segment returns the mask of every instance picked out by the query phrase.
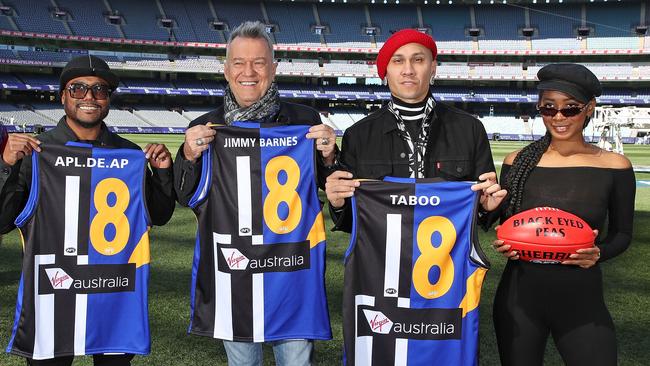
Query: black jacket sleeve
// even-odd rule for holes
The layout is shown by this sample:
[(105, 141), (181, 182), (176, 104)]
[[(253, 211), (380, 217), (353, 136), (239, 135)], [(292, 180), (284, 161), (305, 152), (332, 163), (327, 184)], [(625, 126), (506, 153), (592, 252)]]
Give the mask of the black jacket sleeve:
[(194, 162), (185, 159), (183, 152), (184, 143), (179, 148), (173, 165), (174, 173), (174, 187), (177, 199), (180, 204), (184, 206), (187, 206), (198, 185), (201, 175), (201, 167), (202, 161), (200, 157)]
[(28, 185), (30, 180), (26, 176), (26, 171), (30, 171), (31, 164), (25, 164), (25, 159), (21, 159), (13, 166), (9, 166), (0, 160), (0, 234), (4, 234), (9, 232), (15, 228), (14, 221), (26, 204), (28, 197), (29, 189)]
[(608, 224), (607, 235), (601, 242), (597, 244), (601, 251), (600, 262), (614, 257), (622, 253), (629, 247), (632, 237), (632, 233), (636, 187), (636, 180), (632, 169), (626, 169), (614, 172), (614, 189), (612, 189), (609, 201), (608, 214)]
[[(355, 169), (357, 165), (357, 154), (356, 150), (359, 144), (352, 142), (352, 137), (348, 134), (344, 134), (342, 141), (339, 162), (339, 169), (351, 172), (356, 178)], [(335, 224), (332, 230), (337, 231), (351, 232), (352, 228), (352, 215), (351, 200), (346, 198), (344, 205), (340, 208), (336, 209), (329, 204), (330, 215)]]
[(175, 208), (175, 201), (173, 185), (172, 168), (158, 168), (147, 169), (145, 178), (146, 190), (146, 201), (151, 221), (153, 225), (161, 226), (166, 224), (172, 216)]

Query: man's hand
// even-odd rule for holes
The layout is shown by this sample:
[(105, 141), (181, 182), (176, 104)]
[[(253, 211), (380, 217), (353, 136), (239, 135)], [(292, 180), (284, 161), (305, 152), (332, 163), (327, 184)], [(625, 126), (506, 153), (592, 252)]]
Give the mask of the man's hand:
[(496, 172), (490, 172), (479, 175), (478, 179), (482, 182), (472, 185), (471, 189), (474, 191), (482, 191), (480, 198), (480, 203), (486, 211), (491, 211), (497, 208), (506, 196), (508, 192), (504, 189), (501, 189), (500, 185), (497, 183)]
[(336, 171), (327, 177), (325, 187), (327, 197), (332, 207), (339, 208), (343, 206), (345, 202), (345, 199), (352, 196), (356, 187), (360, 185), (359, 181), (352, 180), (353, 175), (351, 173), (344, 171)]
[(32, 153), (33, 149), (40, 153), (41, 150), (39, 146), (41, 142), (31, 135), (25, 134), (19, 134), (13, 133), (9, 134), (5, 149), (2, 153), (2, 159), (7, 165), (12, 166), (24, 157)]
[(322, 155), (325, 165), (333, 165), (335, 160), (335, 153), (336, 135), (333, 128), (324, 124), (321, 124), (312, 126), (306, 136), (307, 138), (315, 140), (317, 149)]
[(202, 152), (208, 149), (209, 144), (213, 141), (217, 131), (205, 125), (197, 125), (186, 130), (183, 151), (185, 159), (193, 162), (201, 156)]
[(151, 167), (156, 168), (167, 168), (171, 167), (172, 161), (171, 154), (164, 144), (151, 143), (153, 144), (147, 144), (144, 150), (145, 156), (148, 160)]

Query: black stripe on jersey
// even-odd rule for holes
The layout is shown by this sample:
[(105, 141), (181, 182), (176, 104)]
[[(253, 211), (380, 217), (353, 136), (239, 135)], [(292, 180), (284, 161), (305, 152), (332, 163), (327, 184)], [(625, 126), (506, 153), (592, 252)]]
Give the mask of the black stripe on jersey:
[[(263, 235), (262, 210), (262, 185), (261, 178), (263, 173), (261, 163), (260, 150), (258, 146), (244, 147), (229, 149), (224, 148), (227, 139), (236, 139), (253, 138), (259, 142), (259, 131), (251, 129), (220, 129), (216, 136), (213, 147), (215, 151), (215, 162), (212, 169), (218, 169), (218, 172), (228, 172), (224, 174), (211, 174), (214, 180), (212, 184), (219, 188), (221, 192), (220, 197), (211, 197), (210, 201), (221, 204), (221, 208), (229, 211), (230, 215), (224, 215), (225, 219), (212, 224), (217, 233), (231, 235), (231, 247), (242, 246), (248, 247), (253, 245), (252, 235)], [(253, 279), (251, 274), (247, 272), (231, 272), (226, 265), (222, 271), (221, 264), (217, 264), (222, 272), (230, 272), (231, 276), (231, 294), (217, 294), (217, 296), (231, 296), (231, 301), (233, 332), (234, 339), (252, 339), (253, 335)], [(242, 233), (232, 229), (240, 227), (239, 220), (240, 207), (238, 188), (239, 183), (236, 176), (238, 171), (237, 156), (249, 158), (250, 166), (250, 195), (252, 228), (242, 228)], [(220, 202), (224, 196), (232, 201), (226, 202)], [(215, 258), (215, 263), (220, 263), (219, 258)], [(214, 194), (216, 190), (211, 190), (211, 194)], [(245, 214), (249, 209), (244, 209)]]

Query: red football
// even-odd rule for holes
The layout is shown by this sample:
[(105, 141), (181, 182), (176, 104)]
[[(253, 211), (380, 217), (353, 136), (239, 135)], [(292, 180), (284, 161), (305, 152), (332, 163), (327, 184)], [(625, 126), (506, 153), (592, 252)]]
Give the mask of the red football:
[(511, 245), (511, 250), (516, 250), (519, 254), (519, 260), (542, 263), (559, 263), (570, 258), (569, 255), (575, 253), (577, 249), (594, 247), (595, 236), (590, 226), (578, 216), (556, 208), (546, 207), (538, 207), (515, 214), (506, 220), (497, 231), (497, 238), (507, 244)]

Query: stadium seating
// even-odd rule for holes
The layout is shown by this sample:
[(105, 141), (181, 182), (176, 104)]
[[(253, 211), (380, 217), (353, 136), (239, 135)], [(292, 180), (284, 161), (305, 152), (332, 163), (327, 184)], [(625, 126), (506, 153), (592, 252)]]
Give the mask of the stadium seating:
[(336, 5), (324, 4), (318, 4), (317, 6), (321, 24), (329, 26), (329, 33), (324, 37), (329, 45), (336, 44), (340, 45), (370, 47), (370, 39), (367, 35), (362, 35), (362, 27), (367, 26), (364, 9), (361, 5), (347, 5), (345, 11), (341, 11), (341, 7)]
[(581, 25), (581, 5), (577, 4), (561, 4), (559, 5), (554, 5), (551, 12), (548, 6), (540, 5), (530, 5), (530, 26), (539, 30), (535, 38), (564, 38), (576, 36), (575, 28)]
[(52, 119), (40, 114), (33, 112), (28, 106), (7, 104), (5, 103), (0, 103), (0, 116), (3, 121), (8, 121), (12, 124), (18, 126), (28, 125), (31, 126), (35, 125), (50, 126), (56, 125), (60, 116), (56, 119)]
[(107, 37), (121, 38), (121, 34), (117, 26), (108, 24), (103, 13), (108, 11), (105, 6), (102, 0), (86, 0), (82, 1), (74, 0), (56, 0), (59, 7), (69, 12), (71, 18), (68, 23), (74, 35), (101, 35)]
[(310, 26), (316, 23), (314, 17), (312, 6), (310, 3), (284, 3), (266, 2), (265, 5), (269, 19), (272, 24), (278, 24), (278, 29), (273, 34), (277, 43), (294, 44), (310, 45), (321, 46), (320, 37), (312, 32)]
[(113, 11), (122, 15), (124, 22), (121, 26), (127, 38), (140, 39), (171, 40), (170, 33), (159, 25), (159, 20), (162, 16), (154, 1), (113, 0), (106, 0), (110, 4)]
[(475, 6), (476, 26), (482, 29), (484, 33), (480, 39), (493, 40), (502, 40), (515, 39), (519, 38), (519, 28), (522, 28), (525, 24), (524, 10), (522, 8), (509, 6), (504, 4), (493, 4), (495, 5)]
[[(215, 43), (226, 43), (226, 39), (223, 32), (214, 30), (210, 24), (214, 20), (217, 14), (213, 14), (208, 1), (202, 1), (186, 0), (182, 2), (185, 10), (190, 21), (196, 37), (195, 41)], [(174, 15), (175, 14), (183, 11), (179, 9), (175, 9)]]
[(15, 0), (11, 2), (5, 1), (5, 4), (10, 3), (16, 11), (16, 15), (14, 18), (16, 24), (21, 31), (27, 31), (60, 34), (69, 34), (65, 27), (63, 21), (55, 20), (49, 10), (50, 3), (37, 0)]
[(150, 127), (151, 125), (138, 117), (131, 112), (127, 110), (123, 110), (115, 108), (112, 108), (109, 113), (105, 120), (106, 124), (109, 126), (139, 127)]
[(161, 110), (160, 108), (148, 107), (143, 107), (133, 111), (133, 114), (153, 126), (164, 127), (187, 127), (190, 120), (177, 112), (166, 110)]
[(229, 31), (223, 33), (230, 34), (230, 30), (232, 30), (238, 25), (247, 20), (253, 20), (265, 21), (263, 14), (262, 15), (260, 4), (252, 2), (238, 2), (230, 3), (219, 1), (213, 1), (219, 20), (226, 22), (229, 26)]
[(470, 13), (467, 6), (463, 6), (445, 7), (447, 8), (428, 6), (430, 7), (422, 7), (422, 14), (424, 25), (430, 28), (435, 39), (441, 40), (458, 41), (468, 40), (469, 39), (465, 34), (465, 28), (471, 27)]
[(370, 17), (373, 25), (379, 27), (380, 31), (378, 36), (375, 37), (378, 42), (384, 42), (396, 31), (405, 28), (414, 28), (419, 27), (417, 14), (417, 10), (415, 6), (407, 5), (400, 6), (396, 5), (390, 5), (379, 4), (369, 6)]
[(600, 4), (597, 6), (588, 6), (586, 14), (588, 25), (594, 29), (593, 36), (602, 37), (622, 37), (632, 35), (632, 27), (638, 24), (640, 17), (640, 11), (641, 7), (639, 2), (622, 2), (613, 4)]

